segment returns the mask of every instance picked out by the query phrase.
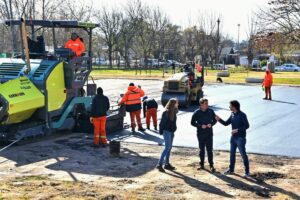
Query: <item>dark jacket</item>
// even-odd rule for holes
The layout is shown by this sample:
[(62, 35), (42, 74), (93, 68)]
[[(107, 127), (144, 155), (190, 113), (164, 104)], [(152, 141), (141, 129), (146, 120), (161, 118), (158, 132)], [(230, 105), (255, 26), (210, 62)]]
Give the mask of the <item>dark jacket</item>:
[(173, 120), (170, 120), (168, 116), (168, 112), (166, 111), (165, 111), (162, 113), (162, 117), (159, 125), (159, 132), (162, 136), (164, 130), (171, 132), (173, 132), (174, 133), (177, 129), (176, 123), (177, 119), (176, 114)]
[(205, 111), (200, 110), (202, 109), (197, 109), (193, 114), (192, 118), (191, 123), (192, 126), (197, 127), (197, 133), (200, 134), (213, 134), (213, 129), (211, 128), (202, 129), (202, 127), (200, 126), (204, 125), (211, 124), (212, 126), (216, 124), (215, 113), (212, 109), (209, 108)]
[(246, 129), (250, 128), (249, 127), (249, 123), (246, 114), (241, 111), (236, 112), (238, 113), (232, 113), (230, 117), (229, 117), (227, 121), (223, 121), (221, 118), (219, 121), (220, 123), (226, 126), (230, 124), (232, 125), (232, 130), (234, 129), (238, 129), (238, 132), (233, 135), (233, 137), (241, 137), (245, 138), (246, 136)]
[(99, 117), (106, 116), (108, 111), (110, 107), (110, 105), (108, 97), (107, 97), (102, 94), (98, 94), (93, 98), (92, 102), (91, 117)]
[(155, 108), (156, 110), (158, 107), (158, 105), (156, 101), (154, 100), (156, 99), (148, 99), (144, 101), (143, 104), (143, 110), (144, 116), (146, 115), (146, 111), (149, 109)]

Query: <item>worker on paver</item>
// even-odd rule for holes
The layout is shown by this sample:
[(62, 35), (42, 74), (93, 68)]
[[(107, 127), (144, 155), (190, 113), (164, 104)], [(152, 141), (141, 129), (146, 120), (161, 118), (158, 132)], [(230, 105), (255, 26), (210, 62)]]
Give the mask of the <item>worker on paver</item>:
[(199, 145), (200, 153), (199, 151), (200, 163), (200, 169), (205, 169), (204, 165), (205, 161), (205, 147), (206, 149), (210, 166), (210, 171), (215, 172), (214, 164), (213, 159), (213, 127), (216, 123), (217, 121), (215, 118), (215, 113), (212, 109), (208, 108), (208, 100), (204, 98), (199, 99), (200, 108), (198, 109), (193, 113), (191, 122), (192, 126), (196, 127), (197, 129), (197, 136)]
[(153, 123), (154, 129), (155, 130), (157, 130), (157, 113), (158, 105), (154, 98), (149, 98), (146, 96), (144, 96), (143, 99), (143, 109), (144, 119), (146, 116), (146, 123), (147, 129), (150, 129), (150, 126), (151, 118)]
[(240, 110), (240, 104), (238, 101), (234, 100), (230, 101), (230, 105), (229, 107), (232, 112), (230, 116), (227, 121), (223, 121), (220, 117), (216, 115), (216, 120), (218, 121), (222, 124), (226, 126), (230, 124), (232, 125), (232, 129), (231, 134), (232, 134), (230, 142), (230, 162), (229, 169), (224, 172), (225, 175), (234, 173), (236, 157), (236, 149), (238, 148), (243, 160), (245, 169), (245, 177), (249, 177), (250, 175), (249, 162), (248, 157), (246, 151), (246, 131), (249, 127), (249, 123), (246, 114)]
[(136, 122), (134, 121), (137, 121), (138, 129), (140, 131), (144, 131), (146, 130), (142, 127), (141, 118), (140, 116), (142, 107), (141, 104), (141, 97), (143, 97), (145, 93), (144, 92), (141, 88), (141, 86), (136, 87), (134, 84), (135, 83), (130, 83), (127, 91), (122, 98), (121, 103), (120, 101), (119, 105), (125, 104), (126, 106), (126, 111), (130, 113), (131, 122), (132, 132), (135, 132)]
[(273, 83), (273, 78), (271, 73), (269, 69), (267, 69), (262, 85), (263, 88), (264, 86), (265, 94), (265, 98), (262, 99), (266, 100), (272, 100), (271, 95), (271, 87)]
[(71, 49), (75, 54), (77, 58), (78, 57), (81, 56), (84, 52), (85, 51), (85, 47), (84, 44), (80, 38), (77, 34), (78, 33), (73, 32), (71, 35), (71, 39), (68, 40), (65, 45), (65, 48)]
[(100, 86), (98, 89), (97, 87), (97, 95), (93, 98), (92, 103), (90, 122), (93, 123), (94, 127), (94, 143), (93, 147), (99, 147), (101, 141), (101, 147), (105, 147), (107, 145), (106, 130), (106, 119), (107, 113), (110, 107), (109, 98), (104, 95), (103, 94), (103, 90)]
[[(161, 155), (158, 163), (156, 167), (160, 172), (164, 172), (165, 170), (164, 169), (171, 170), (175, 170), (176, 168), (170, 164), (170, 155), (173, 143), (174, 135), (175, 130), (176, 131), (177, 127), (176, 123), (177, 119), (178, 106), (179, 104), (177, 99), (173, 98), (171, 98), (168, 102), (165, 107), (165, 111), (162, 113), (162, 117), (159, 126), (159, 132), (161, 136), (162, 134), (164, 139), (165, 145), (165, 147)], [(165, 160), (165, 165), (163, 169), (163, 164), (163, 163)]]

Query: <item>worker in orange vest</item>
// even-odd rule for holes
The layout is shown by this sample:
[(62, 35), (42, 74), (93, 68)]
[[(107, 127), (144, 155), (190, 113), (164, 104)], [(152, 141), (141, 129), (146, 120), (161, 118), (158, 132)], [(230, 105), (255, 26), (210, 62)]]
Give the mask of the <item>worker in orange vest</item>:
[(85, 48), (84, 44), (80, 38), (77, 34), (78, 33), (73, 32), (71, 35), (71, 39), (68, 40), (65, 45), (65, 48), (71, 49), (74, 52), (76, 57), (77, 57), (81, 56), (84, 51), (85, 51)]
[(97, 95), (93, 98), (92, 103), (91, 115), (90, 122), (93, 123), (94, 127), (94, 143), (93, 147), (100, 147), (100, 143), (101, 143), (101, 147), (106, 147), (107, 143), (106, 134), (106, 121), (107, 111), (108, 111), (110, 107), (109, 98), (104, 95), (103, 94), (103, 90), (101, 87), (97, 88)]
[(134, 121), (137, 121), (138, 129), (140, 131), (144, 131), (146, 130), (142, 127), (141, 118), (140, 116), (142, 107), (141, 104), (141, 97), (145, 96), (144, 95), (144, 91), (141, 88), (141, 86), (136, 87), (134, 84), (135, 83), (130, 83), (127, 91), (122, 98), (121, 103), (120, 101), (119, 105), (125, 104), (126, 106), (126, 111), (130, 113), (131, 122), (132, 132), (135, 132), (136, 122)]
[(266, 100), (272, 100), (271, 95), (271, 87), (273, 83), (273, 78), (269, 69), (267, 69), (263, 82), (262, 87), (264, 87), (265, 93), (265, 98), (262, 99)]

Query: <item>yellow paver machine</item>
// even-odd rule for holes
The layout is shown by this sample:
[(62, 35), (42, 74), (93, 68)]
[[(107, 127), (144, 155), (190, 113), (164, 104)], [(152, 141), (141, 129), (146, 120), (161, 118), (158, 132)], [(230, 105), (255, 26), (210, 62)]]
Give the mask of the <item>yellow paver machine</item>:
[[(76, 129), (85, 130), (82, 119), (84, 115), (87, 122), (88, 120), (91, 107), (91, 102), (96, 88), (94, 84), (92, 88), (87, 82), (92, 68), (92, 31), (99, 25), (92, 23), (84, 23), (77, 21), (23, 20), (8, 20), (4, 22), (8, 26), (20, 27), (21, 48), (21, 52), (13, 52), (12, 58), (0, 58), (0, 141), (14, 141), (29, 137), (51, 133), (60, 130), (72, 130)], [(73, 52), (69, 49), (57, 47), (56, 35), (57, 29), (61, 30), (79, 29), (87, 34), (88, 42), (88, 51), (85, 56), (75, 57)], [(109, 112), (107, 123), (107, 130), (110, 132), (122, 129), (125, 113), (124, 109), (117, 108)], [(39, 36), (39, 40), (35, 41), (33, 37), (29, 40), (27, 37), (26, 28), (31, 27), (32, 33), (42, 29), (52, 30), (52, 40), (53, 52), (46, 51), (45, 44), (43, 36)], [(83, 89), (87, 89), (86, 95), (85, 93)]]

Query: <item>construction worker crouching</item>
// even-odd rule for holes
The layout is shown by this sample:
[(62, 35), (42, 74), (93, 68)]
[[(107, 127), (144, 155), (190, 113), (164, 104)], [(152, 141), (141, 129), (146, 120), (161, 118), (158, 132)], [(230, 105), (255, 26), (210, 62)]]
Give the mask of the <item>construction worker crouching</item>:
[(126, 106), (126, 111), (130, 113), (131, 122), (132, 132), (135, 132), (136, 123), (135, 120), (137, 121), (138, 129), (140, 131), (145, 131), (145, 130), (142, 126), (141, 120), (140, 116), (142, 107), (141, 106), (141, 97), (145, 96), (144, 95), (144, 92), (139, 85), (137, 88), (134, 84), (135, 83), (130, 83), (127, 91), (122, 98), (121, 103), (120, 101), (119, 105), (125, 104)]
[(90, 122), (93, 123), (94, 127), (94, 143), (93, 147), (99, 147), (101, 141), (101, 147), (106, 147), (107, 143), (106, 134), (106, 121), (107, 111), (108, 111), (110, 107), (109, 98), (103, 95), (103, 90), (100, 86), (98, 89), (97, 87), (97, 95), (93, 98), (92, 103), (91, 115)]
[(154, 129), (157, 130), (157, 111), (158, 105), (154, 98), (149, 98), (146, 96), (144, 96), (143, 99), (143, 109), (144, 117), (146, 117), (146, 121), (147, 129), (150, 129), (150, 124), (151, 118), (152, 118)]
[(85, 48), (84, 44), (80, 38), (77, 34), (78, 33), (73, 32), (71, 35), (71, 39), (68, 40), (65, 45), (65, 48), (71, 49), (75, 54), (75, 57), (81, 57), (85, 50)]

